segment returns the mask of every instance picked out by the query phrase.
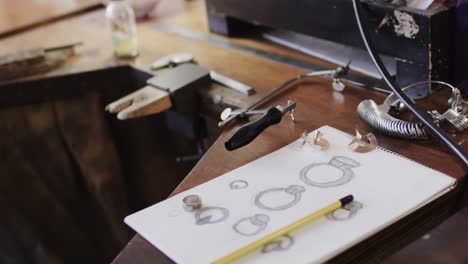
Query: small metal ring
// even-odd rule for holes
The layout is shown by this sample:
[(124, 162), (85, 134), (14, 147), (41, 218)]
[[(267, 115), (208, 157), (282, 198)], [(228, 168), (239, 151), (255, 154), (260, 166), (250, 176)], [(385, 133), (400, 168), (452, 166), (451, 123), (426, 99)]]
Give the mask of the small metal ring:
[(202, 202), (200, 197), (197, 195), (190, 195), (183, 198), (184, 209), (187, 211), (192, 212), (199, 210), (202, 206)]

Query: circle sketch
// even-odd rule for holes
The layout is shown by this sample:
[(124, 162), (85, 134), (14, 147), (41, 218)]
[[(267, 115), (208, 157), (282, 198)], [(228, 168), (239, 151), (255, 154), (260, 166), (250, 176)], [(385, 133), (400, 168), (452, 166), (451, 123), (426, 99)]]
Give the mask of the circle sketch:
[(263, 254), (275, 251), (283, 251), (287, 250), (293, 246), (294, 242), (294, 238), (287, 234), (282, 237), (281, 238), (271, 242), (265, 244), (261, 251)]
[(297, 185), (292, 185), (285, 188), (273, 188), (265, 190), (261, 192), (256, 196), (255, 200), (255, 204), (260, 208), (271, 211), (284, 210), (293, 206), (297, 204), (300, 200), (305, 189), (303, 186)]
[(234, 190), (243, 189), (249, 186), (248, 182), (247, 182), (243, 180), (236, 180), (232, 182), (229, 185), (230, 189)]
[[(300, 179), (305, 183), (309, 185), (322, 188), (326, 188), (339, 186), (348, 183), (354, 177), (354, 173), (352, 168), (359, 167), (360, 163), (350, 158), (342, 156), (337, 156), (332, 158), (329, 162), (313, 163), (303, 168), (300, 172)], [(319, 167), (326, 167), (336, 168), (339, 171), (340, 175), (339, 179), (323, 182), (317, 180), (313, 178), (322, 175), (314, 175), (313, 173), (314, 169), (318, 171)]]
[(233, 230), (237, 233), (246, 236), (252, 236), (257, 234), (264, 230), (267, 226), (268, 224), (270, 219), (268, 215), (262, 214), (256, 214), (256, 215), (249, 217), (242, 218), (236, 222), (233, 226)]
[(205, 207), (198, 210), (195, 214), (196, 224), (199, 225), (213, 224), (218, 223), (223, 221), (229, 216), (229, 212), (226, 208), (218, 207)]

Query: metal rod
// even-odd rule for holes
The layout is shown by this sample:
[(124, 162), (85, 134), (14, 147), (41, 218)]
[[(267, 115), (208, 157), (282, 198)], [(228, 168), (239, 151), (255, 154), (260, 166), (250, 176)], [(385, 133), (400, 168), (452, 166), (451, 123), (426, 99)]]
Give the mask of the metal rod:
[(252, 109), (261, 104), (270, 98), (274, 95), (287, 87), (294, 82), (303, 78), (307, 77), (311, 77), (325, 75), (332, 74), (336, 71), (334, 70), (323, 70), (325, 71), (321, 71), (311, 72), (306, 74), (300, 75), (288, 80), (284, 83), (278, 87), (268, 93), (263, 97), (258, 100), (246, 108), (248, 110)]
[(215, 71), (211, 70), (210, 72), (210, 76), (212, 80), (217, 82), (225, 86), (238, 92), (246, 95), (250, 95), (255, 93), (255, 89), (245, 84), (233, 79), (219, 73)]
[(241, 109), (238, 113), (232, 115), (225, 120), (218, 123), (218, 126), (223, 126), (238, 117), (243, 117), (246, 112), (258, 106), (263, 103), (270, 98), (296, 81), (301, 79), (306, 78), (325, 75), (330, 75), (334, 74), (338, 71), (336, 70), (329, 70), (317, 71), (299, 75), (295, 77), (288, 80), (256, 101), (250, 105)]

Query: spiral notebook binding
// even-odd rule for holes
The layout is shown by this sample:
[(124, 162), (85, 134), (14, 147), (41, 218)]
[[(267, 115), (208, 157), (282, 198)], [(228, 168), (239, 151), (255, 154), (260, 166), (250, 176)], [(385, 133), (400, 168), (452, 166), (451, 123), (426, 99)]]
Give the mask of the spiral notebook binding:
[[(377, 146), (376, 150), (377, 149), (404, 159), (409, 161), (415, 164), (417, 164), (426, 168), (434, 172), (439, 173), (443, 173), (439, 171), (438, 171), (419, 162), (414, 160), (395, 152), (380, 146)], [(351, 139), (353, 138), (353, 136), (345, 132), (335, 128), (328, 126), (331, 128), (335, 131), (340, 133)], [(456, 182), (449, 188), (453, 189), (454, 188), (458, 185), (458, 181), (454, 181)]]

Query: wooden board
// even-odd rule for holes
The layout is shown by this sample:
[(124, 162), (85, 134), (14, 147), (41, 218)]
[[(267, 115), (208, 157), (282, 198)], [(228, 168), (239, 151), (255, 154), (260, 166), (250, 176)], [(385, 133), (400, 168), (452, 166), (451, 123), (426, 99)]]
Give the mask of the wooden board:
[(456, 263), (466, 263), (468, 259), (468, 239), (466, 235), (468, 232), (468, 208), (464, 209), (448, 219), (441, 225), (419, 239), (390, 258), (385, 262), (386, 264), (399, 263), (420, 263), (433, 264)]
[(0, 37), (7, 36), (26, 29), (42, 24), (53, 21), (61, 17), (65, 17), (74, 14), (78, 14), (84, 11), (98, 7), (102, 5), (100, 0), (50, 0), (46, 1), (36, 0), (17, 0), (13, 1), (9, 0), (0, 0)]

